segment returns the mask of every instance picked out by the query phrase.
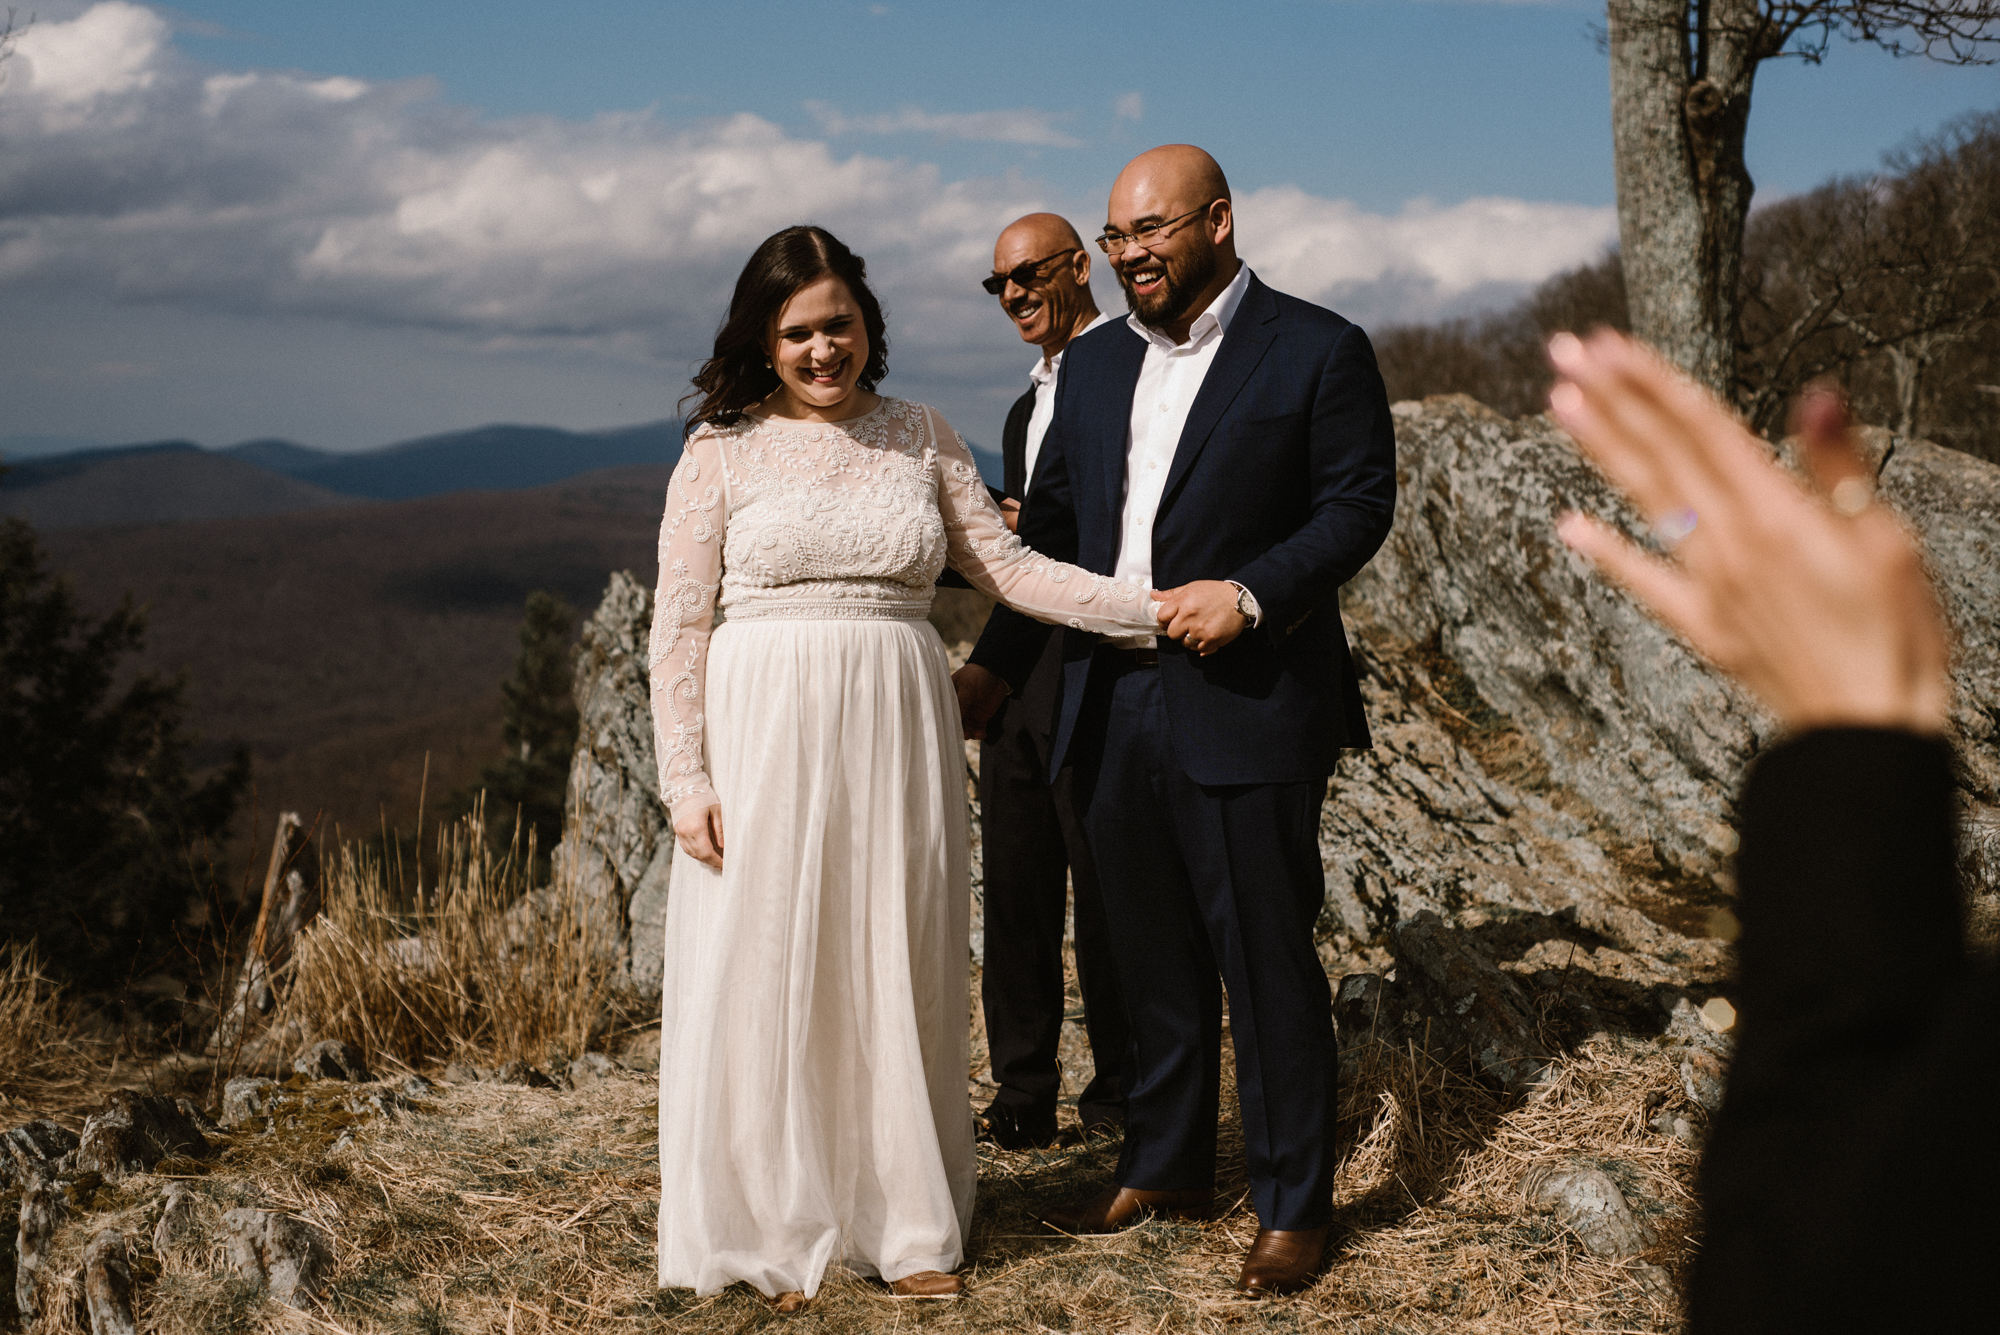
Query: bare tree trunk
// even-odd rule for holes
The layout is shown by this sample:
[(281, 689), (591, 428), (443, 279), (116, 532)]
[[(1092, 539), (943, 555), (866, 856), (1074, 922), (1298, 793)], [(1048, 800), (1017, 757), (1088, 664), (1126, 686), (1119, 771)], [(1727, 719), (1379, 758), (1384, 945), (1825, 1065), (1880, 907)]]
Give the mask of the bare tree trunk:
[(268, 1015), (275, 1004), (271, 976), (288, 960), (293, 940), (317, 913), (319, 902), (315, 883), (294, 867), (313, 831), (305, 828), (297, 812), (280, 814), (265, 880), (258, 916), (234, 989), (234, 994), (209, 1045), (211, 1051), (233, 1053), (253, 1022), (252, 1015)]
[(1754, 187), (1742, 158), (1752, 84), (1769, 28), (1755, 0), (1608, 0), (1608, 18), (1615, 166), (1622, 255), (1634, 331), (1702, 383), (1729, 399), (1735, 396), (1743, 232)]

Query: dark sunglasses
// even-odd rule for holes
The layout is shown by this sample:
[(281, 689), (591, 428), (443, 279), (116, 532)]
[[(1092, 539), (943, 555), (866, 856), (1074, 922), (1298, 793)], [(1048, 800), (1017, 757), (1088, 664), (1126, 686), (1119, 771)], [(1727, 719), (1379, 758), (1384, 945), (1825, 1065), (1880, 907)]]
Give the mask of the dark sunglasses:
[(1052, 261), (1074, 254), (1074, 249), (1066, 249), (1037, 260), (1025, 262), (1002, 274), (996, 273), (982, 280), (982, 286), (989, 295), (999, 296), (1009, 282), (1025, 288), (1031, 283), (1047, 277), (1040, 270)]

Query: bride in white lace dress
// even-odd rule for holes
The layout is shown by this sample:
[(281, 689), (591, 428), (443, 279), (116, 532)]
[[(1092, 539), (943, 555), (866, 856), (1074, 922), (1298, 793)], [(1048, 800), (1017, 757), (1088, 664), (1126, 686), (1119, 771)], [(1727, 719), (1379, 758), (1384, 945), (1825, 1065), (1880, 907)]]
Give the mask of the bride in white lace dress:
[(1145, 591), (1035, 555), (1007, 530), (962, 440), (933, 409), (872, 393), (887, 365), (881, 316), (858, 259), (821, 229), (794, 227), (767, 240), (745, 267), (715, 353), (695, 382), (706, 395), (667, 495), (650, 659), (660, 783), (678, 838), (666, 924), (660, 1108), (659, 1281), (708, 1294), (742, 1280), (794, 1311), (816, 1292), (829, 1263), (888, 1280), (899, 1294), (957, 1293), (977, 1167), (967, 1080), (969, 855), (959, 716), (942, 641), (925, 619), (937, 577), (947, 563), (991, 596), (1048, 621), (1124, 635), (1158, 628)]

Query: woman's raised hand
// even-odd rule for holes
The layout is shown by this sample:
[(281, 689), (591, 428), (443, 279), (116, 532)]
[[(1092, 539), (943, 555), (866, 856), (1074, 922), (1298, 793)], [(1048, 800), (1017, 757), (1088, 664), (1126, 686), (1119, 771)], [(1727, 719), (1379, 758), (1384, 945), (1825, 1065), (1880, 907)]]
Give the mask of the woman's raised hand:
[(1584, 338), (1558, 334), (1548, 348), (1559, 379), (1549, 398), (1553, 415), (1616, 484), (1629, 494), (1672, 551), (1666, 559), (1643, 551), (1605, 524), (1571, 512), (1557, 525), (1563, 540), (1622, 584), (1692, 645), (1760, 697), (1793, 730), (1832, 726), (1881, 726), (1935, 734), (1944, 728), (1950, 702), (1949, 634), (1911, 537), (1884, 507), (1872, 503), (1873, 480), (1856, 448), (1845, 405), (1832, 391), (1808, 391), (1794, 418), (1813, 486), (1803, 487), (1773, 461), (1764, 445), (1710, 394), (1685, 380), (1643, 346), (1606, 330)]
[(679, 847), (699, 862), (721, 871), (724, 841), (722, 811), (718, 803), (674, 815), (673, 826)]

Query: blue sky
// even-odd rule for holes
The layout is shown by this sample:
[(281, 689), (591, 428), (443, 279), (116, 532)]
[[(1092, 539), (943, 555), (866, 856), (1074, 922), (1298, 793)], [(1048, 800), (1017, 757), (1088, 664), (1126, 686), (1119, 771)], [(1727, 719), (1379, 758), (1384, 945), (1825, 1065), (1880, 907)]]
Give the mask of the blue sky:
[[(1154, 143), (1188, 139), (1217, 153), (1241, 201), (1244, 254), (1271, 281), (1374, 325), (1500, 304), (1553, 271), (1592, 258), (1612, 236), (1607, 78), (1594, 5), (1241, 0), (1234, 4), (868, 3), (444, 0), (318, 4), (193, 0), (172, 8), (70, 1), (40, 8), (0, 97), (0, 435), (111, 441), (187, 436), (215, 446), (266, 434), (342, 449), (501, 419), (594, 427), (667, 416), (719, 315), (730, 277), (759, 236), (790, 220), (824, 220), (870, 258), (892, 316), (892, 391), (937, 402), (972, 438), (990, 440), (1032, 357), (977, 288), (997, 226), (1029, 207), (1057, 207), (1086, 229), (1100, 221), (1104, 189), (1126, 157)], [(1775, 61), (1759, 73), (1750, 162), (1765, 199), (1876, 166), (1883, 152), (1963, 111), (2000, 107), (2000, 78), (1836, 43), (1822, 67)]]

